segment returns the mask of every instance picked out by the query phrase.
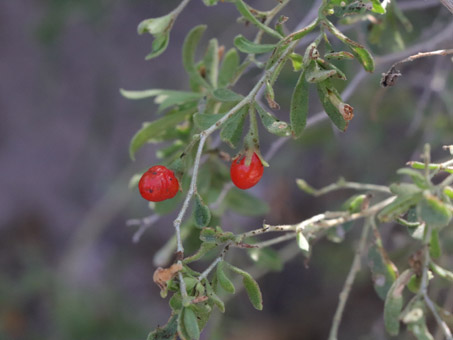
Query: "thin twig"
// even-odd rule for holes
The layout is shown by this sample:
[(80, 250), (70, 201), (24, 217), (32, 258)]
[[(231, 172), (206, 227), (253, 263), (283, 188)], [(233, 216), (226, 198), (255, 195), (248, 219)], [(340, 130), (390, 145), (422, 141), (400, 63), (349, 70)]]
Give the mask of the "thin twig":
[(330, 192), (342, 189), (350, 189), (366, 191), (374, 191), (386, 193), (391, 194), (390, 189), (386, 186), (354, 182), (345, 181), (344, 179), (340, 179), (335, 183), (326, 186), (320, 189), (316, 189), (312, 187), (303, 180), (301, 179), (297, 179), (296, 182), (300, 189), (316, 197), (326, 194)]
[(190, 1), (191, 0), (184, 0), (170, 13), (177, 15), (179, 15), (182, 11), (187, 5)]
[(339, 301), (333, 320), (328, 340), (337, 340), (338, 336), (338, 331), (346, 303), (348, 299), (353, 284), (356, 276), (358, 272), (361, 268), (361, 257), (365, 250), (366, 243), (371, 225), (370, 219), (375, 218), (370, 216), (365, 222), (359, 244), (346, 280), (344, 284), (343, 288), (339, 296)]
[(453, 14), (453, 0), (440, 0), (443, 5)]

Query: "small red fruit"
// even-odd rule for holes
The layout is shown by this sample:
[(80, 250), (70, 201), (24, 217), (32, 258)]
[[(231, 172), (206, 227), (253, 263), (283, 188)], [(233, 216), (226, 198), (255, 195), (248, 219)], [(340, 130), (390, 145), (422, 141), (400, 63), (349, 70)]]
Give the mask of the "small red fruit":
[(164, 166), (158, 165), (152, 167), (142, 175), (138, 185), (141, 196), (148, 201), (157, 202), (172, 198), (176, 195), (179, 189), (179, 183), (173, 172)]
[(243, 189), (248, 189), (252, 187), (257, 184), (260, 180), (263, 174), (263, 165), (259, 157), (254, 152), (249, 166), (244, 165), (246, 156), (242, 156), (233, 160), (230, 170), (230, 175), (233, 182), (238, 188)]

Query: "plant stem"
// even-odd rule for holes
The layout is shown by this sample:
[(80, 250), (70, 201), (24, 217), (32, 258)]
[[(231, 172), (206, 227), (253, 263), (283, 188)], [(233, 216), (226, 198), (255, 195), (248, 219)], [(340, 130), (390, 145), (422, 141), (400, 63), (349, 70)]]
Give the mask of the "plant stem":
[(179, 15), (186, 6), (190, 1), (191, 0), (184, 0), (170, 13), (177, 15), (175, 16)]
[(343, 180), (345, 179), (340, 178), (337, 182), (329, 185), (320, 189), (316, 189), (312, 187), (303, 180), (301, 179), (297, 179), (296, 182), (300, 189), (316, 197), (320, 196), (335, 190), (344, 189), (350, 189), (370, 191), (374, 191), (386, 193), (391, 195), (391, 192), (387, 186), (376, 185), (372, 184), (367, 184), (355, 182), (350, 182)]
[(361, 267), (361, 257), (364, 252), (371, 224), (370, 220), (375, 217), (369, 217), (365, 222), (362, 232), (359, 245), (357, 249), (349, 272), (347, 278), (345, 282), (342, 290), (339, 296), (339, 302), (334, 316), (333, 321), (328, 340), (337, 340), (338, 336), (338, 331), (346, 303), (350, 293), (354, 281), (357, 274)]
[(450, 330), (446, 324), (442, 319), (438, 313), (434, 304), (428, 295), (428, 288), (429, 282), (428, 273), (431, 261), (429, 250), (429, 246), (431, 235), (431, 229), (429, 225), (427, 225), (426, 236), (424, 242), (424, 256), (422, 277), (419, 295), (422, 295), (426, 305), (432, 313), (437, 323), (442, 331), (444, 335), (446, 340), (453, 340), (453, 338)]
[[(192, 178), (191, 179), (190, 186), (181, 209), (173, 223), (176, 232), (177, 246), (177, 262), (182, 264), (182, 260), (184, 257), (184, 248), (182, 242), (180, 226), (187, 210), (190, 202), (197, 189), (197, 181), (201, 158), (205, 142), (210, 135), (219, 128), (244, 106), (252, 103), (255, 99), (255, 97), (260, 88), (264, 85), (265, 81), (278, 67), (280, 63), (284, 62), (287, 55), (294, 48), (295, 44), (291, 43), (286, 49), (278, 61), (268, 70), (264, 74), (247, 96), (237, 103), (233, 108), (214, 124), (199, 134), (200, 138), (198, 147), (194, 162)], [(188, 295), (185, 289), (185, 284), (181, 281), (180, 286), (181, 294), (183, 297)], [(179, 274), (180, 282), (182, 279), (182, 274)]]
[(221, 260), (222, 262), (222, 258), (223, 257), (219, 256), (212, 262), (206, 270), (202, 272), (198, 279), (200, 281), (206, 278), (209, 274), (216, 266)]

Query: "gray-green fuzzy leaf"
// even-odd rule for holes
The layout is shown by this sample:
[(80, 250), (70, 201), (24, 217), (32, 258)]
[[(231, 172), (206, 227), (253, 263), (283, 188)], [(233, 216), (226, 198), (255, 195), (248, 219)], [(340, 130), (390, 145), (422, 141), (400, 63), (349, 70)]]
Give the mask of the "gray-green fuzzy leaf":
[(195, 63), (195, 54), (198, 43), (207, 27), (206, 25), (200, 25), (193, 28), (188, 34), (185, 39), (182, 52), (183, 64), (185, 69), (189, 75), (192, 81), (196, 83), (200, 86), (209, 89), (213, 88), (211, 86), (199, 73)]
[(398, 335), (400, 326), (399, 318), (402, 310), (403, 304), (403, 298), (402, 293), (412, 274), (412, 270), (406, 270), (396, 279), (388, 291), (384, 306), (384, 321), (386, 329), (389, 334), (394, 336)]
[(228, 268), (234, 272), (242, 276), (243, 280), (243, 284), (245, 288), (250, 301), (255, 309), (259, 310), (263, 309), (262, 299), (262, 295), (258, 284), (253, 278), (250, 274), (232, 265), (228, 264)]
[(147, 340), (172, 340), (175, 338), (177, 331), (178, 314), (173, 314), (170, 318), (165, 326), (161, 327), (159, 327), (148, 335)]
[(209, 208), (203, 201), (201, 197), (197, 192), (195, 195), (194, 219), (195, 223), (195, 224), (198, 228), (202, 228), (206, 227), (209, 223), (211, 219), (211, 213)]
[(223, 141), (230, 145), (231, 148), (236, 148), (241, 139), (244, 125), (245, 118), (248, 111), (248, 106), (245, 106), (237, 112), (230, 118), (228, 120), (223, 126), (221, 130), (220, 136)]
[(226, 275), (224, 271), (225, 263), (226, 262), (222, 261), (218, 263), (216, 271), (217, 277), (218, 282), (223, 289), (227, 292), (233, 294), (235, 293), (235, 288), (232, 282)]
[(239, 66), (240, 59), (236, 49), (234, 48), (229, 49), (224, 56), (224, 57), (220, 67), (218, 81), (218, 86), (221, 88), (225, 87), (231, 84), (235, 77), (236, 72)]
[(191, 111), (178, 111), (167, 114), (163, 117), (152, 122), (147, 122), (143, 123), (143, 127), (134, 135), (130, 143), (129, 152), (131, 159), (135, 161), (135, 152), (148, 142), (156, 142), (161, 141), (160, 137), (162, 136), (167, 129), (173, 128), (179, 123), (185, 119), (185, 117), (191, 113)]

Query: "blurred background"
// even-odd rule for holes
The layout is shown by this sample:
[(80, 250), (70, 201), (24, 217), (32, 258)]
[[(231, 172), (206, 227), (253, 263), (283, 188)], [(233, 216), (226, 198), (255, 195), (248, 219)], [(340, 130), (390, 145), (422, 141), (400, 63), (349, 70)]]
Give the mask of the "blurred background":
[[(252, 37), (256, 29), (236, 22), (237, 12), (230, 2), (207, 8), (200, 0), (193, 0), (176, 22), (167, 52), (153, 61), (143, 60), (150, 50), (152, 37), (136, 35), (136, 26), (143, 19), (164, 15), (176, 7), (179, 1), (119, 0), (74, 0), (2, 1), (0, 7), (0, 339), (11, 340), (58, 339), (71, 340), (113, 339), (132, 340), (145, 339), (150, 330), (165, 323), (170, 312), (167, 301), (159, 297), (159, 289), (153, 282), (153, 257), (173, 233), (172, 214), (151, 227), (136, 244), (131, 240), (137, 228), (125, 226), (128, 219), (146, 217), (151, 212), (136, 190), (127, 188), (130, 176), (156, 162), (154, 146), (142, 148), (134, 163), (128, 157), (128, 142), (144, 121), (153, 119), (156, 107), (151, 100), (128, 101), (120, 96), (119, 88), (138, 90), (150, 88), (189, 89), (181, 61), (181, 46), (186, 33), (195, 25), (205, 22), (209, 27), (201, 45), (214, 36), (228, 49), (237, 33)], [(298, 191), (294, 178), (303, 178), (316, 187), (324, 186), (343, 176), (349, 180), (385, 184), (396, 179), (395, 171), (409, 160), (418, 160), (425, 142), (431, 142), (434, 160), (446, 157), (440, 146), (453, 143), (453, 109), (451, 57), (433, 57), (402, 66), (403, 76), (395, 87), (383, 90), (379, 85), (380, 75), (394, 62), (417, 51), (453, 47), (452, 15), (435, 0), (404, 1), (397, 2), (412, 24), (412, 29), (394, 15), (390, 15), (381, 34), (367, 21), (354, 23), (353, 29), (343, 27), (355, 38), (366, 43), (377, 56), (377, 70), (373, 75), (363, 74), (354, 62), (344, 65), (349, 79), (357, 82), (349, 88), (348, 103), (355, 107), (355, 116), (346, 133), (337, 133), (326, 120), (309, 127), (300, 141), (290, 141), (274, 155), (262, 181), (251, 192), (267, 201), (271, 208), (267, 215), (252, 219), (228, 215), (236, 231), (259, 228), (264, 218), (270, 224), (294, 223), (326, 210), (335, 210), (350, 192), (340, 192), (316, 199)], [(215, 317), (203, 335), (204, 339), (326, 339), (342, 285), (350, 266), (358, 233), (354, 229), (342, 245), (325, 241), (317, 243), (307, 268), (302, 255), (295, 256), (280, 272), (269, 273), (260, 280), (265, 306), (262, 312), (255, 311), (240, 295), (230, 300), (223, 318)], [(387, 339), (382, 326), (382, 303), (373, 290), (368, 269), (364, 268), (355, 284), (340, 330), (340, 339)], [(389, 224), (382, 231), (387, 248), (401, 250), (390, 254), (393, 261), (404, 266), (411, 251), (405, 232)], [(286, 121), (291, 93), (297, 76), (288, 67), (276, 87), (281, 110), (274, 113)], [(313, 1), (292, 1), (282, 13), (291, 18), (286, 25), (292, 30), (312, 8)], [(259, 75), (259, 70), (250, 70), (237, 87), (238, 92), (245, 94)], [(263, 131), (261, 135), (263, 154), (275, 147), (276, 138)], [(275, 0), (255, 0), (248, 3), (262, 9), (273, 8)], [(313, 117), (321, 109), (314, 95), (310, 111)], [(236, 250), (233, 260), (240, 266), (244, 260), (240, 250)]]

